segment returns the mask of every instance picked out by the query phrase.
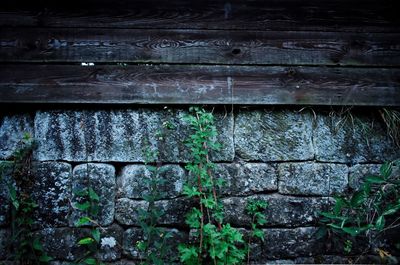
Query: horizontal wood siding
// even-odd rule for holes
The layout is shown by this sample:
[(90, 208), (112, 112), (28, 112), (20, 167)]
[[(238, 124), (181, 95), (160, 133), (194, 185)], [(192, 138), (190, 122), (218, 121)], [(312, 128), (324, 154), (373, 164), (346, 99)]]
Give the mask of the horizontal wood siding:
[(41, 102), (64, 103), (95, 103), (186, 104), (294, 104), (317, 105), (384, 105), (393, 106), (400, 105), (400, 69), (364, 69), (321, 67), (262, 67), (220, 66), (195, 66), (173, 65), (151, 66), (101, 66), (91, 67), (69, 66), (49, 66), (7, 65), (0, 73), (0, 97), (2, 102), (21, 102), (28, 103)]
[[(44, 1), (23, 5), (16, 0), (0, 2), (0, 102), (43, 103), (191, 104), (257, 104), (395, 106), (400, 106), (400, 19), (394, 1), (384, 0), (380, 2), (355, 0), (304, 1), (294, 0), (209, 1), (159, 0), (117, 1), (101, 0), (82, 3), (85, 7), (70, 9), (56, 2)], [(93, 67), (83, 67), (80, 63), (94, 63)]]
[(58, 27), (79, 28), (86, 27), (107, 28), (166, 29), (199, 29), (236, 30), (264, 30), (285, 31), (289, 30), (320, 31), (399, 32), (400, 21), (396, 1), (307, 1), (245, 1), (178, 1), (174, 0), (140, 1), (134, 1), (120, 4), (118, 0), (103, 6), (97, 3), (92, 4), (88, 3), (83, 7), (77, 7), (71, 11), (69, 6), (64, 7), (58, 2), (49, 3), (51, 7), (45, 6), (40, 6), (36, 1), (29, 10), (25, 3), (17, 8), (0, 8), (0, 25), (4, 26), (35, 27)]
[(395, 66), (400, 64), (400, 33), (359, 33), (284, 31), (273, 32), (251, 31), (182, 30), (140, 30), (118, 29), (90, 29), (86, 28), (73, 30), (69, 29), (25, 29), (17, 30), (9, 28), (0, 30), (0, 61), (7, 62), (131, 62), (181, 63), (198, 64), (243, 64), (250, 65), (254, 64), (265, 65), (350, 65)]

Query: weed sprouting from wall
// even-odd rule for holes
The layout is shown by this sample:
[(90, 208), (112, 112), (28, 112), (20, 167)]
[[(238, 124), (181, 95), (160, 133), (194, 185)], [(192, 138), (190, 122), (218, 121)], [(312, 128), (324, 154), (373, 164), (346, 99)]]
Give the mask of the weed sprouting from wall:
[[(10, 255), (9, 259), (21, 265), (34, 265), (46, 264), (53, 259), (44, 251), (39, 237), (35, 235), (34, 228), (35, 222), (33, 218), (34, 212), (38, 206), (31, 194), (34, 183), (32, 173), (32, 150), (37, 146), (33, 138), (26, 132), (23, 138), (20, 142), (19, 147), (12, 153), (12, 162), (2, 162), (0, 165), (0, 175), (2, 180), (6, 180), (8, 189), (9, 197), (11, 201), (11, 236), (8, 242), (8, 251)], [(11, 175), (11, 178), (6, 177)]]
[(378, 239), (385, 236), (384, 232), (400, 226), (400, 219), (399, 215), (400, 211), (400, 177), (399, 173), (400, 160), (392, 162), (387, 162), (380, 166), (380, 175), (367, 175), (361, 188), (348, 196), (334, 196), (335, 204), (332, 211), (328, 212), (322, 212), (321, 226), (318, 233), (318, 237), (327, 237), (344, 243), (343, 250), (346, 254), (351, 254), (353, 243), (363, 241), (376, 246), (372, 250), (381, 257), (383, 261), (395, 260), (396, 258), (382, 248)]

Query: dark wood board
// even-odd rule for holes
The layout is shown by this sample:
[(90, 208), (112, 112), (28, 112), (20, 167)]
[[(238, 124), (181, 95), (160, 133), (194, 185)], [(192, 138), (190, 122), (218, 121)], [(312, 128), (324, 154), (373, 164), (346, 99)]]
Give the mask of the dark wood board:
[[(6, 7), (0, 8), (0, 26), (56, 27), (66, 27), (79, 28), (86, 27), (109, 28), (133, 28), (142, 29), (146, 28), (171, 29), (239, 29), (284, 31), (289, 30), (320, 31), (346, 31), (369, 32), (399, 32), (400, 20), (395, 1), (359, 1), (353, 2), (341, 1), (240, 1), (131, 1), (131, 5), (119, 4), (117, 0), (107, 5), (96, 4), (84, 6), (76, 5), (71, 9), (63, 6), (58, 2), (52, 1), (50, 5), (41, 5), (36, 3), (30, 7), (22, 4), (15, 7)], [(86, 1), (80, 1), (82, 5)]]
[(101, 29), (72, 29), (68, 28), (50, 29), (46, 28), (24, 29), (2, 28), (0, 32), (0, 61), (5, 62), (128, 62), (138, 63), (149, 62), (163, 63), (218, 64), (297, 65), (342, 65), (395, 66), (400, 65), (400, 33), (361, 33), (284, 31), (280, 32), (246, 31), (189, 30)]
[(187, 66), (183, 65), (113, 66), (104, 66), (84, 67), (72, 65), (2, 65), (0, 72), (0, 103), (72, 103), (163, 104), (238, 104), (273, 105), (278, 104), (289, 105), (343, 105), (366, 106), (400, 106), (400, 69), (370, 68), (304, 67), (261, 67), (239, 66)]

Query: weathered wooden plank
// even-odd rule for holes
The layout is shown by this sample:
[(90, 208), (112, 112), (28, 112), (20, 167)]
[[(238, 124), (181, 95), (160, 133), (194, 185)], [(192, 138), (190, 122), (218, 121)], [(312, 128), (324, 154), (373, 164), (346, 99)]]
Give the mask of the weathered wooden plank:
[(246, 31), (188, 30), (171, 30), (83, 29), (15, 29), (0, 29), (0, 61), (9, 62), (135, 62), (180, 63), (245, 64), (308, 65), (356, 65), (395, 66), (400, 64), (400, 33), (360, 33), (316, 32), (296, 32), (292, 31), (278, 32)]
[(335, 105), (384, 106), (400, 106), (400, 69), (364, 68), (310, 67), (258, 67), (236, 66), (190, 66), (174, 65), (152, 66), (106, 66), (84, 67), (69, 65), (49, 65), (45, 66), (37, 65), (2, 65), (0, 72), (0, 103), (66, 103), (171, 104), (252, 104)]
[(297, 1), (292, 2), (284, 1), (211, 1), (204, 3), (200, 1), (152, 1), (131, 1), (131, 5), (119, 5), (115, 3), (104, 6), (98, 4), (92, 5), (88, 8), (78, 8), (72, 10), (59, 6), (58, 2), (53, 1), (53, 5), (47, 6), (36, 5), (30, 9), (24, 5), (20, 5), (19, 8), (3, 8), (0, 13), (0, 26), (61, 27), (71, 27), (75, 28), (88, 27), (111, 28), (135, 28), (192, 29), (241, 29), (264, 30), (345, 31), (374, 32), (399, 32), (400, 19), (397, 13), (397, 9), (394, 1), (367, 2), (350, 3), (346, 1), (330, 1), (322, 3), (318, 1), (307, 2)]

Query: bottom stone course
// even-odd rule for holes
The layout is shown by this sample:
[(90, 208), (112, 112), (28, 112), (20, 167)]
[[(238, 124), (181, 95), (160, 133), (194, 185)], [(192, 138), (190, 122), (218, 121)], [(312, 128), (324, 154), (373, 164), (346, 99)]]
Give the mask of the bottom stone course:
[(301, 227), (292, 229), (280, 228), (263, 229), (265, 236), (264, 242), (258, 242), (252, 245), (252, 259), (255, 261), (264, 261), (270, 259), (275, 259), (294, 258), (298, 256), (310, 256), (322, 253), (323, 247), (323, 242), (315, 237), (316, 227)]
[[(41, 239), (44, 248), (48, 255), (58, 260), (74, 261), (84, 253), (85, 248), (78, 246), (77, 241), (83, 237), (88, 236), (90, 232), (90, 230), (86, 228), (48, 228), (39, 232), (38, 234)], [(123, 232), (122, 228), (117, 225), (112, 225), (112, 226), (101, 229), (101, 246), (98, 254), (100, 259), (104, 261), (113, 261), (121, 258), (122, 247), (122, 238)]]
[[(143, 231), (139, 228), (132, 228), (127, 230), (126, 230), (124, 234), (123, 241), (124, 254), (133, 259), (139, 259), (144, 258), (137, 247), (137, 242), (144, 240)], [(165, 231), (172, 234), (172, 238), (166, 239), (165, 244), (170, 246), (170, 252), (166, 253), (166, 257), (174, 259), (178, 259), (178, 251), (177, 247), (179, 243), (183, 243), (188, 242), (189, 235), (185, 232), (180, 231), (176, 229), (169, 229), (169, 228)]]

